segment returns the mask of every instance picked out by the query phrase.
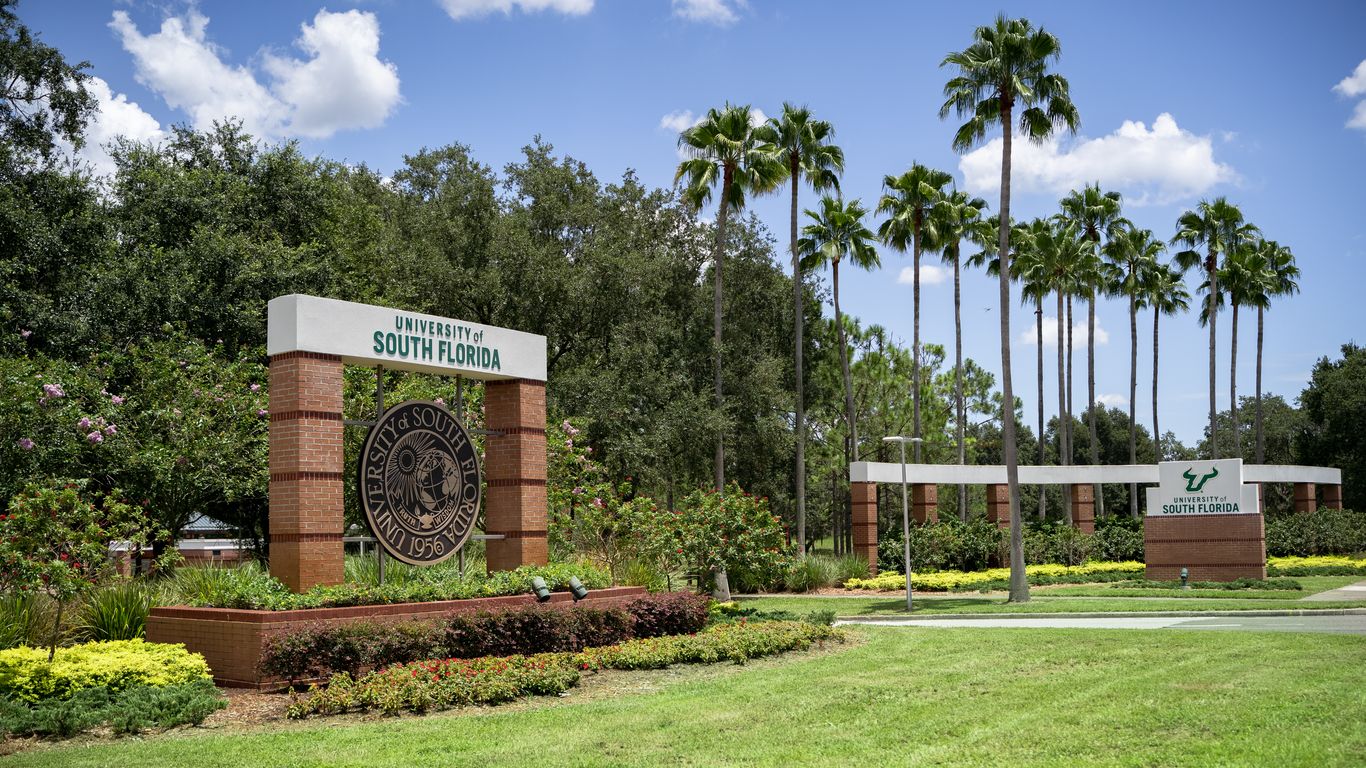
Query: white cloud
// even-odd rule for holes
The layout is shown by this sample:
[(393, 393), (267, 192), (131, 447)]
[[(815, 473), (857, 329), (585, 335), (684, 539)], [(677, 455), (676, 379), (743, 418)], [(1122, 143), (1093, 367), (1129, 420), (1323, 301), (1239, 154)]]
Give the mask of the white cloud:
[(666, 114), (660, 119), (659, 127), (674, 133), (679, 133), (695, 125), (700, 122), (700, 118), (696, 117), (690, 110), (681, 110)]
[[(1355, 69), (1353, 73), (1334, 86), (1333, 90), (1344, 97), (1354, 98), (1366, 95), (1366, 60), (1362, 60)], [(1366, 130), (1366, 100), (1357, 102), (1352, 116), (1346, 123), (1346, 127)]]
[(375, 15), (354, 10), (334, 14), (320, 9), (311, 25), (304, 23), (296, 44), (310, 59), (303, 61), (270, 55), (265, 60), (265, 67), (275, 80), (274, 91), (283, 102), (291, 107), (288, 130), (290, 134), (322, 139), (340, 130), (379, 127), (399, 102), (399, 80), (395, 65), (378, 59), (380, 30)]
[[(939, 285), (949, 280), (950, 272), (942, 266), (930, 264), (922, 264), (920, 268), (920, 280), (922, 285)], [(914, 269), (910, 265), (901, 269), (897, 278), (897, 283), (905, 285), (913, 285), (914, 279)]]
[(755, 108), (751, 108), (750, 113), (750, 124), (756, 127), (763, 124), (768, 121), (768, 117), (761, 109)]
[[(81, 150), (75, 153), (78, 158), (90, 164), (96, 174), (108, 176), (113, 174), (115, 166), (106, 148), (120, 136), (139, 142), (155, 141), (163, 137), (165, 133), (157, 120), (143, 110), (134, 102), (129, 101), (125, 94), (114, 94), (105, 80), (92, 75), (85, 83), (86, 89), (96, 101), (98, 111), (88, 123), (85, 133), (85, 143)], [(70, 152), (70, 146), (64, 146), (65, 151)]]
[(709, 23), (719, 26), (727, 26), (739, 20), (738, 11), (747, 7), (747, 0), (672, 0), (673, 16), (690, 21)]
[(550, 10), (566, 15), (585, 15), (593, 9), (594, 0), (441, 0), (442, 7), (453, 20), (459, 21), (465, 19), (482, 17), (498, 12), (510, 16), (515, 9), (525, 13), (532, 13)]
[(1355, 69), (1353, 73), (1334, 86), (1333, 90), (1343, 96), (1350, 98), (1366, 95), (1366, 60), (1362, 60)]
[(164, 20), (158, 33), (143, 35), (124, 11), (115, 11), (109, 26), (118, 34), (125, 49), (133, 56), (137, 80), (159, 94), (170, 107), (187, 112), (194, 127), (204, 130), (220, 119), (239, 118), (248, 131), (261, 138), (300, 136), (324, 138), (340, 130), (380, 126), (399, 101), (399, 82), (395, 65), (378, 59), (379, 24), (373, 14), (353, 10), (342, 13), (319, 11), (311, 24), (303, 24), (296, 44), (309, 58), (303, 61), (267, 54), (263, 65), (274, 81), (270, 87), (262, 84), (248, 67), (225, 64), (225, 52), (205, 34), (209, 19), (192, 7), (184, 17), (171, 16)]
[[(1043, 316), (1043, 344), (1045, 348), (1052, 347), (1057, 348), (1057, 318), (1052, 316)], [(1087, 343), (1087, 324), (1084, 318), (1079, 322), (1074, 318), (1072, 333), (1073, 337), (1072, 342), (1074, 350), (1078, 349), (1085, 350)], [(1026, 330), (1017, 337), (1020, 344), (1034, 346), (1038, 340), (1036, 323), (1029, 323)], [(1096, 346), (1107, 346), (1109, 339), (1108, 333), (1097, 320), (1096, 329)]]
[[(1215, 161), (1212, 139), (1181, 129), (1170, 113), (1161, 113), (1149, 128), (1141, 121), (1125, 121), (1114, 133), (1095, 139), (1080, 138), (1066, 146), (1056, 136), (1039, 145), (1025, 140), (1013, 143), (1012, 186), (1025, 190), (1061, 194), (1093, 182), (1124, 193), (1127, 204), (1139, 205), (1167, 203), (1201, 194), (1218, 184), (1237, 180), (1233, 167)], [(1002, 139), (997, 138), (961, 158), (959, 167), (965, 178), (965, 186), (976, 195), (999, 190)]]
[(1098, 394), (1096, 398), (1097, 403), (1105, 407), (1121, 407), (1128, 404), (1128, 397), (1122, 394)]

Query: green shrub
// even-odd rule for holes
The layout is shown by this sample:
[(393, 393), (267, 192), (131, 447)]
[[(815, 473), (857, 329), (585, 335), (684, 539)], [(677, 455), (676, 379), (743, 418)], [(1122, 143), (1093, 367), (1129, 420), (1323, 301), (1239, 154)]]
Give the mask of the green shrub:
[(148, 614), (157, 601), (158, 594), (155, 588), (143, 583), (128, 581), (121, 581), (95, 590), (87, 595), (80, 609), (78, 632), (84, 639), (95, 641), (128, 640), (145, 637), (145, 627)]
[(796, 650), (805, 650), (815, 643), (843, 639), (842, 631), (826, 625), (803, 621), (778, 621), (750, 622), (742, 620), (737, 622), (717, 624), (701, 633), (631, 641), (613, 646), (587, 649), (575, 656), (578, 667), (588, 670), (615, 669), (658, 669), (681, 663), (714, 663), (725, 660), (740, 664), (750, 659)]
[(67, 699), (87, 688), (102, 688), (114, 693), (136, 686), (162, 686), (182, 684), (210, 677), (209, 669), (202, 656), (189, 652), (181, 645), (148, 643), (138, 640), (92, 642), (57, 650), (54, 660), (49, 665), (46, 650), (23, 646), (0, 651), (0, 695), (8, 695), (30, 704), (49, 699)]
[(1097, 527), (1092, 539), (1094, 558), (1101, 561), (1143, 561), (1145, 556), (1142, 521), (1124, 517), (1111, 517), (1097, 522)]
[(196, 680), (188, 683), (160, 687), (136, 686), (116, 694), (99, 687), (82, 689), (68, 699), (51, 699), (40, 701), (31, 706), (12, 698), (0, 697), (0, 735), (47, 735), (67, 737), (106, 723), (115, 734), (134, 734), (156, 727), (166, 728), (187, 724), (198, 724), (228, 703), (209, 680)]
[(870, 568), (867, 559), (858, 555), (849, 554), (835, 558), (832, 562), (832, 580), (834, 585), (842, 586), (848, 580), (854, 578), (866, 578), (869, 574)]
[(272, 577), (260, 563), (249, 561), (233, 567), (217, 565), (185, 566), (175, 569), (166, 586), (174, 602), (192, 606), (250, 608), (264, 605), (274, 600), (284, 600), (291, 594), (285, 585)]
[(832, 559), (822, 555), (811, 554), (803, 558), (794, 558), (787, 566), (783, 574), (782, 585), (788, 592), (809, 592), (829, 586), (833, 583), (833, 567)]
[(1055, 564), (1071, 566), (1080, 565), (1093, 558), (1095, 547), (1094, 537), (1065, 522), (1030, 524), (1024, 532), (1024, 545), (1025, 559), (1026, 563)]
[(1348, 510), (1320, 509), (1312, 513), (1300, 513), (1265, 517), (1265, 527), (1267, 554), (1273, 556), (1303, 556), (1366, 553), (1366, 513)]
[(23, 645), (37, 646), (49, 641), (52, 627), (55, 620), (55, 604), (44, 595), (32, 593), (0, 595), (0, 650)]
[[(965, 524), (955, 519), (947, 519), (940, 522), (911, 526), (911, 556), (914, 570), (979, 570), (1000, 562), (1005, 555), (1007, 542), (1006, 532), (986, 520), (975, 520)], [(904, 571), (903, 539), (898, 530), (880, 538), (878, 550), (878, 566), (881, 570)]]
[[(1189, 588), (1207, 590), (1264, 590), (1301, 591), (1304, 587), (1296, 580), (1285, 578), (1253, 579), (1242, 578), (1231, 581), (1223, 582), (1197, 581), (1188, 583)], [(1183, 586), (1180, 581), (1153, 581), (1141, 579), (1120, 581), (1112, 586), (1116, 589), (1171, 589), (1180, 590)]]

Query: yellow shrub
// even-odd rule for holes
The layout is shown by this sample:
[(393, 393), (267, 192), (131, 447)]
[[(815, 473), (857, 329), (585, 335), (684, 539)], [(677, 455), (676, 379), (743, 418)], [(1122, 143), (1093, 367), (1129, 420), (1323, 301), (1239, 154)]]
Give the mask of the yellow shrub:
[[(1092, 562), (1077, 566), (1067, 566), (1055, 564), (1043, 564), (1026, 566), (1026, 572), (1030, 580), (1051, 583), (1084, 583), (1088, 577), (1101, 574), (1122, 573), (1143, 574), (1145, 564), (1135, 561), (1118, 562)], [(1011, 574), (1007, 567), (972, 572), (952, 571), (942, 571), (927, 573), (912, 573), (912, 585), (914, 589), (928, 591), (948, 591), (980, 587), (994, 582), (1007, 581)], [(906, 589), (904, 574), (887, 571), (868, 579), (851, 579), (845, 582), (846, 588), (881, 591), (897, 591)]]
[(21, 646), (0, 652), (0, 694), (9, 694), (32, 704), (45, 699), (66, 699), (82, 688), (104, 687), (115, 693), (134, 686), (164, 686), (182, 684), (211, 677), (209, 669), (202, 655), (188, 652), (183, 645), (150, 643), (138, 639), (122, 641), (93, 642), (66, 648), (59, 648), (52, 663), (48, 663), (46, 649)]

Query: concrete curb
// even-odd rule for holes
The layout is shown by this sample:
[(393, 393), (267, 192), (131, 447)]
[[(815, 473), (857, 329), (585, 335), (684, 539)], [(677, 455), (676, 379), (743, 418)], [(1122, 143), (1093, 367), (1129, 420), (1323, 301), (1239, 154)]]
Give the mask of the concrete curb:
[(867, 616), (837, 616), (836, 621), (865, 623), (871, 624), (912, 620), (918, 620), (1047, 619), (1102, 618), (1128, 618), (1149, 617), (1158, 618), (1263, 617), (1366, 615), (1366, 608), (1348, 608), (1342, 609), (1249, 610), (1241, 611), (1150, 611), (1110, 612), (1048, 612), (1014, 613), (940, 614), (885, 615)]

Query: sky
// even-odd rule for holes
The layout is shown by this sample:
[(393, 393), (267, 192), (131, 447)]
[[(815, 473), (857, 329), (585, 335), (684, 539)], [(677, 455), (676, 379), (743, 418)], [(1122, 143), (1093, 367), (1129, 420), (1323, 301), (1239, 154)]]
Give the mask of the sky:
[[(939, 119), (946, 53), (968, 46), (974, 27), (992, 21), (999, 4), (804, 0), (308, 0), (186, 3), (182, 0), (22, 1), (17, 11), (27, 26), (73, 61), (89, 61), (101, 109), (83, 156), (99, 170), (110, 167), (100, 145), (118, 135), (154, 142), (175, 123), (202, 127), (233, 115), (266, 141), (297, 140), (304, 151), (393, 173), (410, 153), (459, 141), (495, 170), (515, 160), (536, 134), (588, 165), (605, 184), (632, 168), (646, 185), (669, 186), (678, 162), (676, 134), (711, 107), (745, 103), (765, 115), (780, 114), (784, 100), (804, 105), (833, 125), (847, 158), (842, 193), (874, 207), (884, 178), (918, 162), (952, 172), (958, 187), (998, 204), (999, 139), (961, 156), (950, 147), (957, 122)], [(1203, 199), (1227, 195), (1266, 236), (1292, 248), (1302, 272), (1299, 295), (1278, 301), (1266, 316), (1264, 390), (1295, 400), (1316, 361), (1366, 337), (1358, 303), (1366, 283), (1366, 38), (1366, 2), (1106, 3), (1060, 1), (1009, 3), (1009, 10), (1056, 34), (1063, 46), (1056, 70), (1068, 78), (1081, 119), (1079, 132), (1038, 145), (1016, 143), (1011, 213), (1017, 220), (1054, 213), (1066, 191), (1094, 181), (1123, 195), (1125, 217), (1167, 239), (1180, 213)], [(1207, 417), (1207, 334), (1191, 313), (1162, 320), (1160, 377), (1161, 426), (1189, 444), (1199, 440)], [(912, 291), (904, 277), (910, 256), (883, 248), (880, 271), (842, 275), (842, 305), (866, 324), (880, 324), (910, 345)], [(1128, 304), (1117, 299), (1098, 302), (1097, 394), (1102, 403), (1127, 408), (1129, 371)], [(964, 353), (992, 371), (1000, 370), (999, 309), (995, 280), (968, 270), (963, 281)], [(932, 254), (922, 264), (922, 340), (953, 345), (952, 279)], [(1036, 402), (1032, 308), (1011, 310), (1016, 391), (1032, 424)], [(1150, 427), (1151, 314), (1139, 318), (1137, 416)], [(1238, 391), (1253, 394), (1256, 319), (1246, 312), (1240, 321)], [(754, 200), (751, 207), (786, 249), (788, 202), (785, 194)], [(1220, 316), (1218, 407), (1229, 407), (1229, 323)], [(1075, 402), (1086, 403), (1085, 311), (1078, 313)], [(1044, 403), (1057, 404), (1056, 369), (1045, 368)], [(1046, 361), (1056, 360), (1051, 307), (1044, 336)], [(815, 195), (804, 189), (803, 207), (816, 207)]]

